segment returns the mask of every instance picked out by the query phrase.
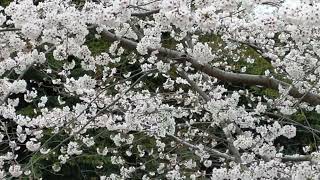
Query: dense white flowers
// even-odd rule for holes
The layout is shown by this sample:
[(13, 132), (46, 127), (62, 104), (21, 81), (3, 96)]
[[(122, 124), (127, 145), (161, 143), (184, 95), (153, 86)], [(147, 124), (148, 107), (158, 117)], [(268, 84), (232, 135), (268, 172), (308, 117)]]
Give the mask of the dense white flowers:
[(160, 42), (161, 39), (159, 37), (151, 36), (147, 36), (143, 37), (137, 46), (137, 50), (141, 55), (145, 55), (147, 54), (149, 49), (155, 49), (161, 47)]
[[(0, 132), (1, 153), (0, 158), (0, 179), (15, 178), (37, 178), (31, 167), (44, 158), (48, 164), (43, 170), (58, 172), (87, 156), (93, 157), (92, 165), (101, 179), (164, 179), (207, 179), (212, 175), (211, 179), (319, 179), (320, 174), (318, 138), (319, 132), (316, 128), (316, 120), (320, 112), (319, 97), (320, 81), (319, 2), (296, 0), (292, 1), (230, 0), (221, 1), (205, 0), (137, 0), (87, 1), (78, 5), (71, 0), (46, 0), (39, 2), (28, 0), (18, 0), (5, 7), (0, 7)], [(302, 134), (306, 136), (304, 144), (296, 136)]]
[(99, 155), (103, 155), (103, 156), (107, 155), (108, 151), (108, 149), (107, 147), (103, 148), (101, 151), (100, 148), (97, 148), (96, 150)]
[(290, 139), (291, 138), (292, 138), (296, 136), (296, 128), (294, 126), (286, 125), (287, 126), (283, 126), (281, 130), (282, 131), (282, 135)]
[(23, 80), (17, 80), (19, 81), (14, 81), (11, 86), (11, 92), (14, 93), (22, 93), (26, 91), (26, 89), (27, 83)]
[(87, 137), (83, 139), (83, 143), (87, 145), (86, 146), (90, 147), (94, 145), (95, 144), (94, 139), (93, 137), (87, 138), (89, 137)]
[(199, 60), (200, 63), (205, 64), (212, 61), (215, 57), (213, 53), (212, 55), (212, 50), (210, 46), (206, 43), (204, 44), (200, 42), (196, 43), (191, 51), (190, 48), (187, 52), (193, 57)]
[(78, 143), (76, 142), (70, 142), (67, 147), (67, 151), (66, 151), (68, 155), (78, 155), (82, 154), (82, 150), (79, 149), (80, 147)]
[(48, 100), (49, 99), (45, 96), (43, 96), (40, 98), (40, 102), (38, 103), (38, 107), (45, 107), (45, 105)]
[(27, 149), (30, 151), (37, 151), (40, 147), (41, 143), (40, 142), (28, 141), (26, 144)]
[(40, 35), (42, 31), (41, 27), (40, 27), (35, 24), (31, 24), (32, 23), (28, 24), (24, 24), (22, 28), (21, 27), (21, 31), (24, 35), (32, 40), (36, 40)]
[(85, 76), (81, 77), (77, 80), (73, 79), (73, 78), (68, 81), (65, 85), (65, 87), (68, 91), (75, 92), (78, 94), (89, 93), (95, 87), (96, 83), (96, 81), (89, 76), (87, 75), (83, 75)]
[(1, 13), (0, 16), (0, 25), (2, 25), (6, 20), (6, 16)]
[(11, 165), (9, 168), (9, 173), (14, 177), (18, 177), (23, 173), (21, 169), (21, 166), (19, 165)]
[(234, 143), (235, 147), (239, 148), (244, 149), (250, 148), (254, 142), (252, 138), (253, 138), (252, 135), (248, 135), (247, 138), (245, 135), (242, 135), (238, 136), (236, 141), (234, 141)]

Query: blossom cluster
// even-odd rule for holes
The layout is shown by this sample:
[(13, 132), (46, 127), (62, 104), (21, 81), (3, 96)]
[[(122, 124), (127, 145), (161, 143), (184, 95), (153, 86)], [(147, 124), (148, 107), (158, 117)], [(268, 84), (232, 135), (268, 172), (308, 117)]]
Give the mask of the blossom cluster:
[[(320, 81), (319, 2), (298, 0), (291, 1), (237, 0), (214, 1), (210, 0), (109, 0), (77, 2), (70, 0), (47, 0), (36, 2), (29, 0), (18, 0), (0, 9), (0, 179), (15, 178), (41, 178), (39, 172), (60, 172), (69, 165), (73, 165), (84, 157), (90, 157), (96, 175), (103, 179), (130, 179), (136, 176), (140, 179), (249, 179), (320, 179), (319, 129), (312, 118), (319, 116), (320, 111), (319, 98)], [(35, 170), (34, 164), (41, 164), (42, 160), (50, 163), (50, 167), (42, 167)], [(305, 144), (300, 144), (302, 135), (308, 137)], [(254, 84), (254, 80), (260, 78), (261, 82)], [(267, 69), (256, 63), (266, 65)]]

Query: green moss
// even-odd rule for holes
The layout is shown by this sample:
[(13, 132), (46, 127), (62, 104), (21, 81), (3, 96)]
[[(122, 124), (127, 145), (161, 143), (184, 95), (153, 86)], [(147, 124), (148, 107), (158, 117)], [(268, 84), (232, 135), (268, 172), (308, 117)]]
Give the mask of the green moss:
[(267, 88), (263, 90), (262, 89), (263, 94), (267, 95), (266, 96), (275, 98), (279, 97), (279, 92), (276, 90), (268, 88)]
[(29, 105), (21, 109), (17, 112), (18, 114), (31, 117), (35, 115), (34, 108), (32, 105)]
[(172, 37), (171, 38), (169, 34), (164, 34), (162, 37), (162, 45), (167, 48), (171, 49), (175, 49), (177, 44), (177, 43)]
[(93, 32), (88, 36), (88, 41), (87, 39), (86, 44), (92, 53), (92, 55), (97, 55), (103, 52), (107, 52), (109, 47), (110, 47), (111, 43), (102, 38), (98, 39), (94, 37)]
[(294, 120), (295, 121), (301, 123), (303, 123), (305, 120), (305, 116), (301, 113), (294, 113), (296, 114), (292, 115), (292, 117)]
[[(259, 75), (264, 75), (265, 70), (269, 70), (272, 72), (273, 68), (270, 62), (268, 61), (263, 57), (254, 49), (245, 45), (242, 45), (238, 48), (234, 50), (227, 49), (223, 48), (227, 46), (227, 45), (219, 35), (205, 35), (200, 37), (199, 36), (199, 41), (202, 42), (207, 42), (210, 47), (211, 47), (213, 52), (216, 52), (221, 58), (220, 62), (221, 61), (227, 61), (229, 65), (233, 66), (235, 71), (240, 71), (241, 67), (246, 67), (247, 69), (246, 73), (250, 74)], [(246, 58), (250, 58), (254, 59), (254, 63), (250, 63), (246, 62)], [(240, 60), (236, 62), (232, 59), (237, 56), (240, 57)]]
[[(273, 68), (270, 62), (269, 62), (259, 54), (253, 49), (249, 47), (247, 47), (242, 50), (240, 54), (241, 59), (237, 64), (240, 70), (240, 68), (245, 66), (247, 69), (246, 73), (250, 74), (259, 75), (264, 75), (265, 71), (268, 70), (272, 71)], [(250, 58), (254, 59), (254, 63), (252, 63), (252, 64), (245, 61), (246, 58)]]
[[(264, 75), (266, 70), (269, 70), (272, 74), (273, 68), (270, 62), (259, 54), (256, 50), (252, 48), (245, 45), (241, 45), (241, 46), (234, 50), (224, 49), (227, 45), (219, 35), (204, 35), (199, 38), (199, 42), (207, 42), (214, 52), (219, 52), (218, 54), (222, 59), (218, 61), (224, 62), (226, 61), (229, 65), (233, 66), (233, 70), (236, 72), (240, 72), (241, 68), (246, 67), (246, 74), (260, 75)], [(258, 95), (265, 95), (270, 98), (274, 98), (279, 97), (279, 91), (268, 88), (263, 89), (253, 86), (249, 88)], [(249, 58), (255, 61), (252, 63), (248, 63), (247, 60)], [(239, 57), (238, 62), (233, 59), (234, 57)]]
[(256, 86), (250, 86), (250, 91), (255, 94), (261, 96), (267, 96), (269, 98), (278, 98), (279, 96), (279, 92), (276, 90), (269, 88), (267, 88), (263, 89)]
[[(199, 42), (207, 42), (208, 44), (212, 49), (212, 50), (216, 52), (216, 51), (221, 49), (221, 46), (225, 46), (226, 45), (224, 41), (222, 40), (221, 36), (217, 35), (213, 35), (211, 34), (209, 35), (204, 35), (199, 37)], [(227, 52), (228, 51), (224, 52), (227, 53)]]
[(0, 6), (3, 6), (4, 7), (9, 5), (11, 1), (12, 3), (12, 0), (11, 0), (0, 0)]
[(54, 70), (58, 70), (62, 68), (63, 66), (63, 61), (59, 61), (55, 60), (52, 54), (53, 53), (49, 53), (47, 56), (47, 62), (50, 68)]

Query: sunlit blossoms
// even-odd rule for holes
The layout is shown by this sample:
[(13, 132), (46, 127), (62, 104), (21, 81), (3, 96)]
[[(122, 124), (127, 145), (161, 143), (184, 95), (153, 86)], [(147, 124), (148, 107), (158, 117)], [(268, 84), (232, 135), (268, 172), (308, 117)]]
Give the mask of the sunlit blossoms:
[(312, 0), (146, 0), (44, 0), (40, 1), (26, 0), (13, 0), (7, 3), (0, 2), (0, 173), (0, 179), (48, 179), (62, 175), (84, 179), (163, 179), (176, 180), (187, 179), (240, 180), (281, 179), (305, 180), (320, 178), (320, 121), (320, 35), (319, 31), (320, 3)]

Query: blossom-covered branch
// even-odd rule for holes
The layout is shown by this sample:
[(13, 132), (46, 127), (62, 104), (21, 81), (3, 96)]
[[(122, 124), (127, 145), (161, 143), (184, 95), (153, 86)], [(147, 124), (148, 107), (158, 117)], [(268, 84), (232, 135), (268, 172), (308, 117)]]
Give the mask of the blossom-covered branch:
[(166, 179), (170, 180), (197, 179), (241, 179), (245, 180), (276, 179), (320, 179), (320, 133), (318, 120), (320, 116), (320, 46), (319, 33), (320, 25), (319, 2), (297, 0), (271, 1), (247, 0), (225, 1), (193, 0), (109, 0), (89, 1), (67, 0), (9, 0), (0, 10), (0, 179), (51, 179), (67, 172), (80, 179)]
[[(298, 89), (283, 81), (268, 77), (259, 75), (244, 74), (240, 73), (227, 72), (211, 66), (207, 64), (201, 64), (195, 59), (188, 57), (184, 54), (177, 51), (161, 47), (162, 48), (156, 49), (149, 49), (149, 51), (156, 51), (156, 50), (165, 55), (169, 55), (173, 58), (177, 58), (181, 60), (189, 61), (194, 68), (220, 80), (232, 83), (238, 84), (253, 85), (262, 86), (273, 89), (278, 90), (279, 86), (290, 87), (289, 94), (290, 95), (296, 98), (300, 98), (303, 97), (301, 101), (307, 102), (313, 105), (320, 105), (320, 97), (319, 95), (308, 92), (306, 94), (300, 93)], [(103, 35), (111, 41), (120, 40), (123, 45), (132, 48), (136, 48), (138, 43), (128, 39), (120, 38), (108, 31), (103, 31)]]

